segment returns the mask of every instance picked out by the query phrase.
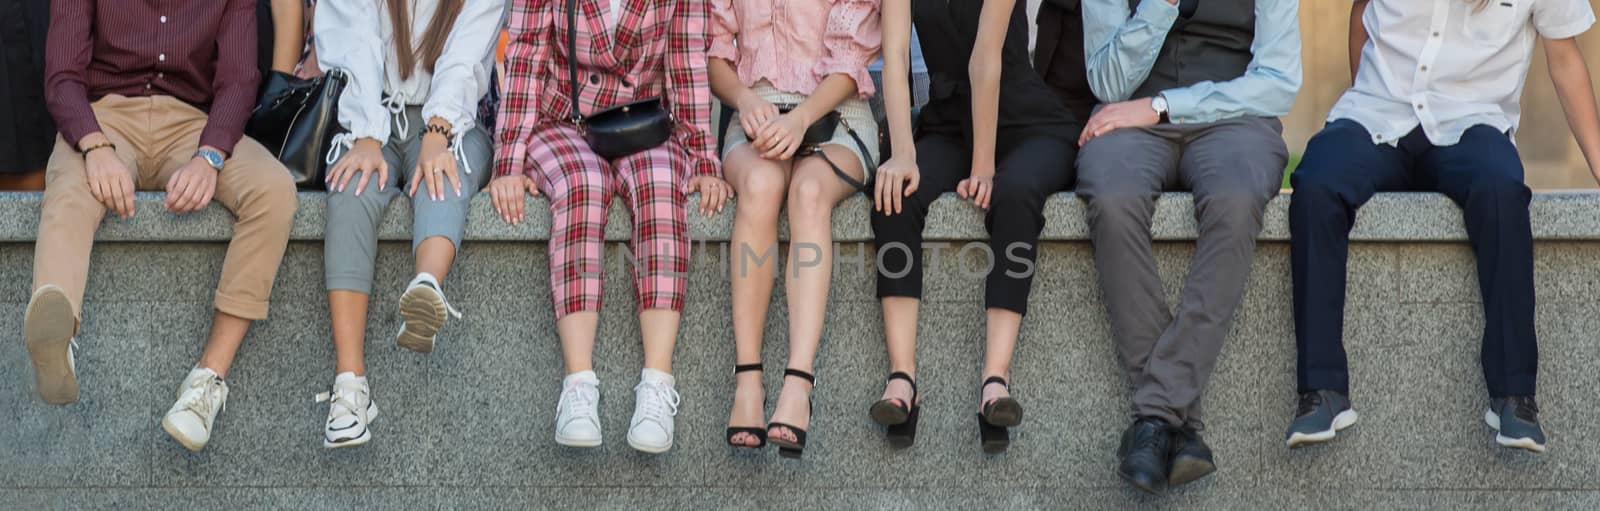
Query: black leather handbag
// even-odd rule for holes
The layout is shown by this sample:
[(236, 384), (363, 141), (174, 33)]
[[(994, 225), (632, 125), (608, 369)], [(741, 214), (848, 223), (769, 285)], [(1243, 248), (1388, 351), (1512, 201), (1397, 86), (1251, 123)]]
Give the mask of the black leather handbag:
[[(868, 184), (857, 179), (847, 173), (830, 159), (821, 149), (821, 145), (831, 141), (839, 125), (843, 122), (847, 131), (864, 157), (871, 158), (871, 154), (866, 143), (853, 128), (851, 128), (838, 111), (831, 111), (808, 127), (802, 137), (800, 146), (795, 153), (795, 158), (818, 156), (828, 163), (836, 175), (850, 185), (863, 192), (867, 192)], [(781, 115), (790, 113), (797, 105), (776, 105)], [(862, 170), (869, 176), (876, 170), (876, 162), (866, 162), (870, 167)], [(754, 140), (753, 134), (745, 133), (747, 140)]]
[(610, 108), (586, 117), (580, 111), (579, 84), (576, 60), (576, 11), (577, 7), (576, 0), (568, 0), (568, 61), (572, 110), (571, 122), (575, 125), (596, 154), (608, 160), (613, 160), (660, 146), (670, 138), (674, 122), (671, 116), (664, 107), (660, 98), (650, 98)]
[(246, 133), (267, 148), (290, 172), (299, 188), (322, 188), (327, 165), (325, 158), (336, 134), (343, 129), (338, 122), (338, 102), (348, 82), (348, 75), (342, 70), (332, 69), (320, 77), (309, 80), (278, 72), (271, 73), (266, 79), (261, 97), (246, 127)]

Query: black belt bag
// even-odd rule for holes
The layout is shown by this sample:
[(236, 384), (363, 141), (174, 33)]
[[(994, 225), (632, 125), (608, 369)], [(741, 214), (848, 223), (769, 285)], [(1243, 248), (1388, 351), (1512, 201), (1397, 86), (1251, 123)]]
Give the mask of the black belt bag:
[(576, 0), (568, 0), (568, 62), (571, 90), (572, 116), (570, 120), (578, 129), (596, 155), (611, 161), (663, 145), (671, 136), (674, 120), (663, 105), (660, 97), (645, 99), (607, 109), (586, 117), (580, 111), (579, 84), (576, 60)]
[[(871, 160), (871, 153), (864, 141), (852, 127), (846, 122), (838, 111), (831, 111), (808, 127), (802, 137), (800, 146), (795, 153), (795, 158), (818, 156), (828, 163), (837, 176), (860, 191), (865, 192), (869, 189), (866, 183), (851, 176), (835, 163), (822, 150), (820, 146), (829, 142), (833, 139), (838, 127), (842, 123), (865, 159)], [(777, 105), (781, 114), (789, 114), (797, 105)], [(874, 168), (863, 168), (864, 175), (870, 175)], [(746, 133), (747, 140), (754, 141), (752, 134)], [(874, 165), (869, 161), (867, 165)]]

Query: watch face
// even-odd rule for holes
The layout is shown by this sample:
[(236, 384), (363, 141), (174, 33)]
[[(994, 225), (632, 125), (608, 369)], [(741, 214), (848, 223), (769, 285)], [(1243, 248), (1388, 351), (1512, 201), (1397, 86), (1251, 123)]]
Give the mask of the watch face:
[(224, 162), (220, 154), (213, 151), (201, 151), (199, 154), (202, 158), (206, 160), (208, 164), (218, 169), (222, 169)]

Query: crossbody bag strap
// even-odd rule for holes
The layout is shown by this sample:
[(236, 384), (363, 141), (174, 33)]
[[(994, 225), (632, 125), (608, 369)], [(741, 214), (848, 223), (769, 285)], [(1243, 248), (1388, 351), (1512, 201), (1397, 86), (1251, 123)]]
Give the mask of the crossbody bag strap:
[[(850, 175), (828, 157), (819, 147), (815, 154), (823, 159), (837, 176), (847, 183), (863, 193), (869, 193), (869, 188), (866, 183)], [(863, 140), (858, 134), (841, 115), (839, 121), (844, 127), (859, 149), (863, 158), (867, 160), (872, 160), (872, 154)], [(875, 169), (871, 168), (863, 168), (863, 176), (870, 176)], [(876, 166), (876, 162), (866, 161), (867, 165)]]
[(571, 121), (577, 124), (581, 124), (583, 117), (579, 105), (579, 94), (578, 90), (579, 84), (577, 67), (576, 63), (577, 53), (576, 45), (577, 41), (576, 35), (577, 25), (577, 0), (568, 0), (567, 5), (569, 25), (568, 30), (568, 69), (571, 88), (569, 92), (572, 109)]

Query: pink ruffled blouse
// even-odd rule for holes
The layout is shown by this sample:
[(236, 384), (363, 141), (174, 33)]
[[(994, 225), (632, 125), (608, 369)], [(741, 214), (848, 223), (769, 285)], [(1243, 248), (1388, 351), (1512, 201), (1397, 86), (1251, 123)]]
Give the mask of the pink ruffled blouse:
[(873, 95), (874, 85), (866, 68), (881, 52), (880, 0), (711, 0), (712, 19), (710, 57), (721, 58), (734, 63), (739, 77), (746, 86), (752, 86), (764, 79), (781, 91), (809, 95), (830, 74), (846, 74), (855, 80), (860, 98)]

